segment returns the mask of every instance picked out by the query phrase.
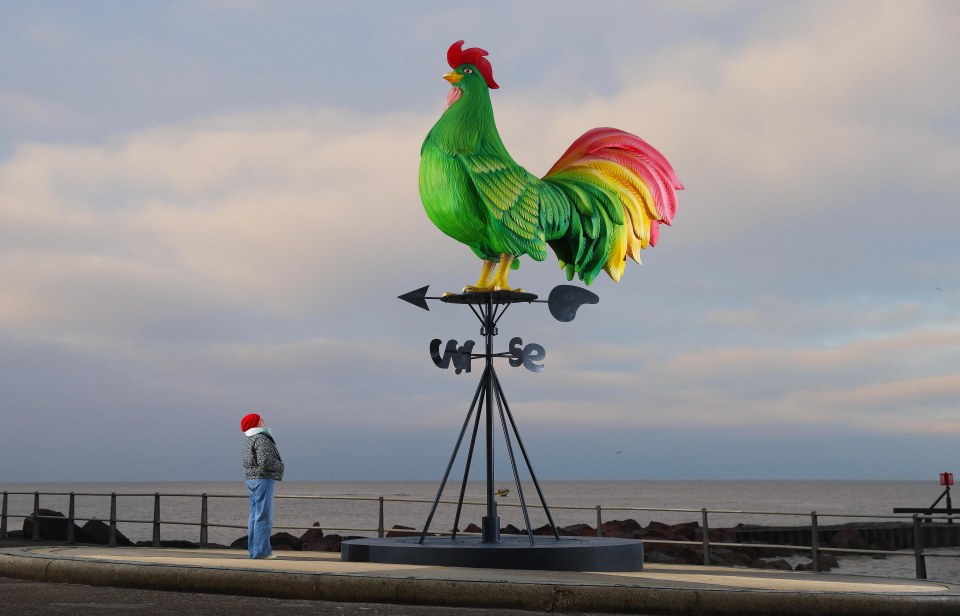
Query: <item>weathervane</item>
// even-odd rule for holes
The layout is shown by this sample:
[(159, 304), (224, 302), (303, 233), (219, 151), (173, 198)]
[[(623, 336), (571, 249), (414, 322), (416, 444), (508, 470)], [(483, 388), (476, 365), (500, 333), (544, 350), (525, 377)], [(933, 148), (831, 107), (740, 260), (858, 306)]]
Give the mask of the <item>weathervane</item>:
[(511, 431), (520, 450), (555, 538), (559, 541), (559, 535), (493, 364), (494, 358), (507, 358), (512, 367), (523, 366), (533, 372), (542, 372), (546, 355), (544, 347), (535, 343), (524, 345), (521, 337), (510, 339), (509, 351), (493, 352), (493, 337), (497, 335), (499, 321), (513, 303), (546, 303), (552, 316), (560, 322), (572, 322), (582, 304), (596, 304), (600, 300), (596, 294), (574, 285), (560, 285), (553, 289), (546, 300), (539, 300), (536, 294), (518, 291), (488, 291), (428, 297), (428, 285), (398, 297), (429, 312), (428, 300), (438, 300), (445, 303), (467, 305), (482, 324), (480, 332), (484, 339), (483, 352), (474, 353), (475, 343), (472, 339), (459, 346), (457, 340), (449, 340), (441, 352), (442, 339), (433, 339), (430, 344), (431, 359), (438, 368), (447, 369), (453, 364), (456, 373), (471, 372), (472, 359), (484, 359), (484, 369), (458, 438), (419, 540), (423, 544), (472, 417), (473, 427), (458, 500), (452, 535), (453, 541), (457, 537), (464, 496), (479, 430), (481, 416), (485, 415), (486, 475), (486, 514), (482, 520), (482, 543), (498, 543), (500, 539), (500, 520), (497, 514), (494, 486), (494, 405), (501, 425), (530, 544), (534, 545), (534, 538), (512, 444)]
[[(573, 285), (559, 285), (552, 290), (547, 300), (539, 300), (534, 294), (517, 291), (496, 291), (492, 300), (495, 304), (530, 303), (547, 303), (551, 314), (558, 321), (569, 322), (574, 319), (580, 306), (584, 304), (596, 304), (599, 300), (598, 296), (591, 292)], [(457, 373), (470, 372), (472, 359), (485, 356), (472, 354), (475, 341), (467, 341), (458, 348), (456, 339), (448, 341), (441, 354), (440, 347), (442, 340), (433, 339), (430, 346), (431, 356), (436, 366), (446, 370), (452, 362)], [(544, 368), (539, 362), (545, 358), (545, 349), (539, 344), (529, 344), (521, 348), (522, 338), (516, 337), (509, 342), (509, 353), (494, 355), (498, 357), (510, 357), (510, 365), (516, 367), (521, 365), (534, 372), (539, 372)], [(402, 295), (399, 298), (425, 310), (430, 311), (426, 300), (439, 300), (446, 303), (473, 305), (483, 305), (483, 301), (479, 299), (481, 294), (475, 293), (461, 295), (447, 294), (437, 297), (427, 297), (428, 285)], [(474, 312), (483, 323), (481, 315), (474, 308)], [(481, 329), (481, 335), (485, 335), (485, 325)]]
[[(442, 77), (450, 84), (443, 113), (428, 133), (420, 150), (419, 193), (427, 217), (440, 231), (469, 248), (482, 262), (477, 282), (463, 287), (462, 293), (429, 298), (427, 285), (399, 298), (428, 311), (428, 300), (467, 305), (481, 322), (482, 350), (474, 340), (431, 340), (430, 357), (438, 368), (470, 373), (475, 359), (484, 359), (483, 372), (419, 541), (407, 537), (344, 541), (342, 559), (353, 561), (562, 570), (642, 571), (642, 541), (601, 538), (559, 538), (492, 361), (501, 358), (537, 373), (544, 368), (545, 347), (514, 336), (506, 351), (494, 352), (493, 341), (501, 317), (513, 303), (546, 303), (554, 319), (572, 322), (582, 304), (598, 302), (598, 296), (576, 285), (555, 286), (546, 300), (508, 285), (508, 274), (519, 267), (523, 257), (542, 262), (551, 248), (568, 281), (576, 277), (589, 286), (602, 271), (619, 282), (628, 259), (640, 262), (640, 252), (658, 243), (662, 225), (671, 225), (678, 208), (677, 191), (684, 189), (669, 161), (656, 148), (635, 135), (613, 128), (592, 128), (575, 140), (544, 176), (538, 178), (515, 162), (497, 131), (490, 92), (499, 88), (486, 50), (476, 47), (465, 48), (462, 39), (449, 46), (446, 60), (452, 70)], [(493, 486), (494, 407), (500, 421), (526, 525), (529, 544), (518, 536), (501, 540)], [(482, 541), (457, 535), (464, 494), (482, 415), (485, 419), (487, 511), (482, 524)], [(472, 418), (473, 425), (452, 538), (427, 537), (432, 519)], [(513, 449), (511, 428), (556, 538), (534, 541)]]

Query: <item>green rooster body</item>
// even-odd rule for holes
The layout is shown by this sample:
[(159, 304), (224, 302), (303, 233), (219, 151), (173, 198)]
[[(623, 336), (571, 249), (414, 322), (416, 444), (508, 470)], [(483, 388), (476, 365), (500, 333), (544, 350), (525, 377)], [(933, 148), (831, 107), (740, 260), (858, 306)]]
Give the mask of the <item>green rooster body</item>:
[(485, 51), (474, 48), (461, 51), (462, 40), (451, 47), (447, 57), (453, 71), (444, 76), (452, 85), (446, 109), (428, 134), (422, 146), (419, 179), (420, 195), (429, 219), (444, 233), (469, 247), (485, 262), (478, 282), (463, 291), (510, 290), (506, 279), (518, 256), (527, 255), (538, 261), (545, 260), (549, 243), (570, 279), (576, 274), (589, 285), (603, 268), (618, 281), (627, 255), (639, 261), (638, 250), (656, 242), (658, 222), (669, 223), (676, 208), (675, 189), (682, 189), (669, 164), (657, 151), (637, 137), (614, 129), (593, 129), (577, 140), (544, 178), (539, 179), (516, 163), (507, 151), (496, 128), (489, 90), (496, 87)]

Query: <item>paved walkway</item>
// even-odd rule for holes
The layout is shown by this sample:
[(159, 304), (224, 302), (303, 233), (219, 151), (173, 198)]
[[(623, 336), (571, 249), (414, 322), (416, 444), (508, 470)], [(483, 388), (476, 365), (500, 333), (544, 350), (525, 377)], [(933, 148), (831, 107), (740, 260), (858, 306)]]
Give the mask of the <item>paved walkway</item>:
[(0, 575), (31, 580), (152, 589), (270, 597), (282, 599), (516, 609), (539, 611), (656, 614), (799, 614), (814, 616), (819, 614), (880, 615), (960, 614), (960, 586), (930, 581), (695, 566), (648, 565), (642, 573), (610, 573), (526, 571), (341, 562), (337, 553), (309, 552), (277, 552), (277, 560), (250, 560), (239, 550), (197, 550), (79, 546), (36, 546), (0, 549)]

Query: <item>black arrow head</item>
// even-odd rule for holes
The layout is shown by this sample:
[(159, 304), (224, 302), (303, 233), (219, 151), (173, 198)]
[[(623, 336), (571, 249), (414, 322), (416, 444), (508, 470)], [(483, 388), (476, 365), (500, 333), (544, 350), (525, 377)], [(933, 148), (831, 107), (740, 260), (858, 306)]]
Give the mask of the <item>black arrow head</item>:
[(398, 298), (425, 310), (430, 311), (426, 301), (426, 297), (429, 286), (428, 285), (399, 296)]
[(584, 304), (595, 304), (599, 302), (599, 297), (590, 291), (574, 285), (559, 285), (550, 292), (548, 299), (548, 307), (553, 317), (562, 322), (568, 322), (573, 321), (579, 308)]

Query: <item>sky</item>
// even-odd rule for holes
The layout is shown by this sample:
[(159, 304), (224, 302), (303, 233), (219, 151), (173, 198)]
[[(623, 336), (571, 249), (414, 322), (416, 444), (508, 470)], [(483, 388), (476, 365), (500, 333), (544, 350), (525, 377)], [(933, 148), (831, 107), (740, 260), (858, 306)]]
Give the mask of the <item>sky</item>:
[[(500, 89), (491, 92), (499, 132), (514, 159), (539, 177), (586, 129), (610, 125), (638, 135), (665, 153), (685, 185), (674, 222), (616, 284), (603, 275), (589, 288), (601, 298), (570, 323), (555, 322), (541, 304), (513, 306), (501, 323), (496, 350), (516, 335), (546, 347), (543, 373), (498, 364), (498, 373), (540, 479), (928, 479), (960, 467), (960, 80), (955, 79), (960, 3), (943, 1), (707, 1), (271, 2), (264, 0), (0, 2), (0, 468), (2, 482), (240, 480), (241, 416), (258, 411), (272, 427), (292, 480), (403, 480), (440, 478), (466, 414), (479, 374), (438, 370), (428, 357), (431, 338), (481, 341), (478, 322), (464, 307), (435, 303), (427, 313), (396, 298), (425, 284), (437, 295), (475, 281), (481, 265), (469, 250), (432, 227), (416, 189), (420, 145), (446, 103), (446, 49), (457, 39), (487, 50)], [(541, 296), (566, 281), (551, 253), (542, 264), (526, 260), (509, 281)], [(509, 477), (499, 442), (497, 476)]]

